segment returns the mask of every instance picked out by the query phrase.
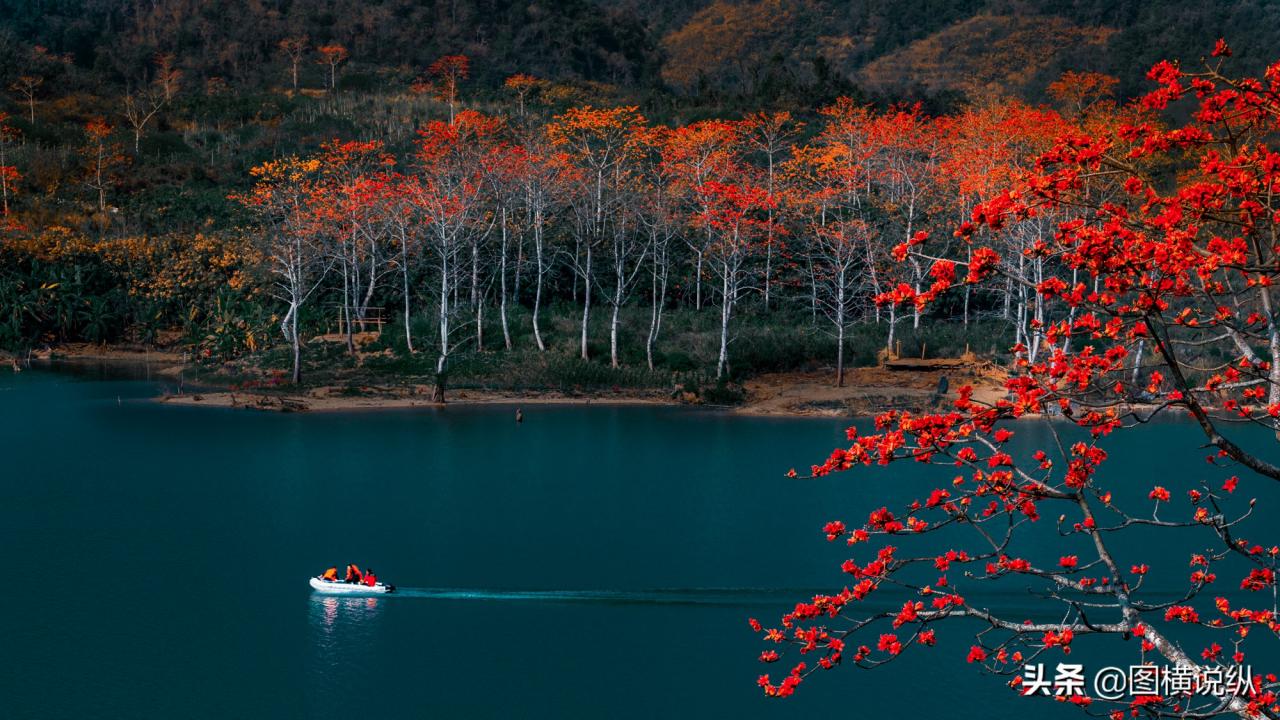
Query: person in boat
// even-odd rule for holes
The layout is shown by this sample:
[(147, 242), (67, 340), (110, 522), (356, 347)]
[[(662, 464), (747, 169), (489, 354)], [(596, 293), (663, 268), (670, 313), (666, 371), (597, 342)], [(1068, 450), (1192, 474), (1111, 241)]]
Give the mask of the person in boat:
[(365, 586), (374, 587), (377, 583), (376, 575), (372, 569), (366, 568), (362, 581)]
[(349, 564), (346, 569), (345, 582), (350, 583), (358, 584), (363, 580), (363, 575), (356, 564)]
[(324, 572), (322, 576), (322, 580), (329, 582), (337, 582), (338, 580), (336, 567), (331, 567)]

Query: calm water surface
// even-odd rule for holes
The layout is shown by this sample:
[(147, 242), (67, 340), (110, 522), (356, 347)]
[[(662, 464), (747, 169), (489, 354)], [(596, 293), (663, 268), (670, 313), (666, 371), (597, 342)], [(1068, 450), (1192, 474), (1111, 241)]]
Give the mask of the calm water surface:
[[(0, 442), (6, 462), (0, 478), (0, 560), (21, 589), (0, 594), (0, 716), (21, 718), (326, 717), (352, 705), (409, 717), (527, 718), (802, 717), (834, 712), (877, 718), (900, 717), (906, 708), (938, 718), (1079, 717), (1057, 704), (1018, 698), (962, 660), (972, 635), (942, 627), (939, 648), (871, 673), (845, 668), (809, 680), (793, 700), (768, 702), (755, 686), (761, 645), (745, 619), (775, 620), (800, 598), (841, 587), (845, 547), (824, 542), (819, 528), (834, 517), (852, 520), (917, 488), (933, 487), (940, 476), (914, 465), (816, 482), (787, 480), (784, 471), (817, 461), (842, 440), (844, 421), (752, 419), (676, 408), (526, 406), (523, 426), (514, 424), (510, 407), (292, 415), (169, 406), (151, 402), (163, 384), (146, 378), (121, 380), (36, 371), (13, 375), (0, 372)], [(1110, 469), (1144, 495), (1155, 480), (1181, 493), (1208, 472), (1191, 427), (1169, 424), (1144, 429), (1114, 450)], [(400, 597), (340, 599), (312, 596), (305, 579), (325, 567), (350, 562), (370, 566), (407, 591)], [(1032, 616), (1035, 604), (1020, 587), (991, 591), (990, 602)], [(1147, 561), (1168, 549), (1140, 539), (1120, 561)], [(1019, 440), (1044, 442), (1044, 430), (1028, 425)]]

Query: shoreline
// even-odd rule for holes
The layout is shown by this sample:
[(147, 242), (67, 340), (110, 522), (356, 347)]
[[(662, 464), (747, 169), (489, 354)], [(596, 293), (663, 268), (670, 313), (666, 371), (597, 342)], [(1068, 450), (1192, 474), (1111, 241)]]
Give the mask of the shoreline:
[[(220, 391), (161, 396), (154, 400), (159, 403), (190, 407), (210, 407), (278, 412), (298, 412), (319, 413), (426, 408), (443, 409), (453, 406), (501, 405), (564, 405), (631, 406), (673, 406), (685, 404), (672, 400), (624, 395), (612, 396), (522, 395), (499, 391), (461, 390), (449, 394), (446, 402), (432, 402), (428, 396), (415, 395), (393, 396), (345, 395), (339, 396), (319, 396), (309, 393), (298, 394)], [(333, 388), (318, 388), (313, 390), (325, 390)]]
[[(205, 389), (180, 390), (154, 398), (155, 402), (188, 407), (216, 407), (281, 412), (342, 412), (480, 405), (553, 405), (676, 406), (711, 409), (742, 416), (852, 418), (867, 417), (892, 408), (925, 412), (954, 398), (958, 386), (973, 385), (975, 398), (990, 401), (1005, 395), (1003, 372), (984, 361), (937, 367), (892, 367), (880, 366), (847, 368), (844, 386), (836, 387), (833, 369), (762, 374), (743, 381), (743, 403), (736, 405), (708, 405), (679, 388), (583, 391), (459, 388), (448, 390), (444, 404), (430, 401), (431, 386), (406, 382), (396, 383), (395, 377), (375, 378), (355, 385), (328, 384), (294, 389), (288, 386), (239, 388), (205, 378)], [(136, 346), (104, 346), (76, 342), (31, 354), (30, 359), (42, 365), (70, 364), (145, 365), (149, 373), (170, 379), (181, 379), (185, 370), (196, 369), (185, 352)], [(945, 384), (947, 392), (937, 392)]]
[(187, 365), (189, 353), (185, 351), (124, 344), (112, 345), (100, 345), (89, 343), (68, 343), (29, 352), (25, 358), (8, 352), (0, 351), (0, 358), (49, 362), (70, 361), (99, 362), (134, 362)]
[[(524, 390), (461, 388), (449, 390), (443, 403), (430, 401), (431, 386), (418, 384), (390, 385), (371, 383), (354, 386), (324, 385), (294, 390), (288, 387), (239, 389), (225, 388), (163, 396), (156, 401), (174, 405), (230, 408), (282, 412), (334, 412), (481, 405), (564, 405), (663, 406), (713, 409), (735, 415), (758, 417), (791, 417), (846, 418), (868, 417), (890, 408), (924, 412), (955, 397), (955, 389), (964, 384), (973, 384), (976, 398), (993, 400), (1007, 391), (987, 373), (936, 371), (897, 371), (879, 367), (848, 369), (844, 387), (835, 386), (831, 372), (773, 373), (750, 378), (743, 383), (744, 401), (737, 405), (711, 405), (676, 389), (619, 390), (571, 393), (555, 390)], [(949, 378), (948, 393), (937, 394), (941, 377)]]
[(180, 380), (184, 371), (190, 366), (186, 353), (165, 349), (124, 346), (102, 346), (86, 343), (73, 343), (31, 352), (24, 357), (0, 350), (0, 360), (5, 365), (12, 365), (15, 372), (20, 372), (23, 367), (57, 369), (59, 365), (81, 368), (96, 366), (113, 366), (125, 368), (145, 368), (149, 374)]

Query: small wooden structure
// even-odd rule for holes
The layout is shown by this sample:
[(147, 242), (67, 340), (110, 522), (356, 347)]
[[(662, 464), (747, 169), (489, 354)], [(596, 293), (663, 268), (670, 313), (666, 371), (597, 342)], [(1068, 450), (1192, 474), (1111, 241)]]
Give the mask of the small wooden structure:
[(952, 370), (975, 369), (987, 366), (988, 362), (980, 361), (975, 354), (970, 351), (967, 344), (964, 352), (959, 358), (924, 358), (926, 348), (922, 345), (921, 358), (901, 358), (901, 342), (899, 341), (895, 352), (882, 351), (881, 360), (882, 366), (888, 370), (919, 371)]
[(928, 359), (910, 358), (896, 358), (890, 357), (885, 360), (884, 367), (890, 370), (923, 371), (946, 370), (957, 370), (975, 367), (975, 362), (961, 358), (932, 358)]
[(335, 306), (336, 311), (337, 331), (332, 334), (344, 335), (348, 332), (347, 323), (350, 318), (352, 334), (369, 332), (380, 333), (386, 321), (383, 307), (365, 307), (363, 320), (358, 315), (359, 308), (353, 307)]

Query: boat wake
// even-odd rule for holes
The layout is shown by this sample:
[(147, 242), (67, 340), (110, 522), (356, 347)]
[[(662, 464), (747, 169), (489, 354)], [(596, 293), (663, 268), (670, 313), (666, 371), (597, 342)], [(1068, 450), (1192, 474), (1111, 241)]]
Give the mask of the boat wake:
[(497, 590), (493, 589), (396, 587), (395, 597), (450, 601), (521, 602), (544, 603), (594, 603), (624, 605), (702, 605), (745, 606), (772, 603), (793, 603), (798, 599), (809, 597), (821, 591), (812, 589), (780, 588), (666, 588), (626, 591), (604, 590)]

